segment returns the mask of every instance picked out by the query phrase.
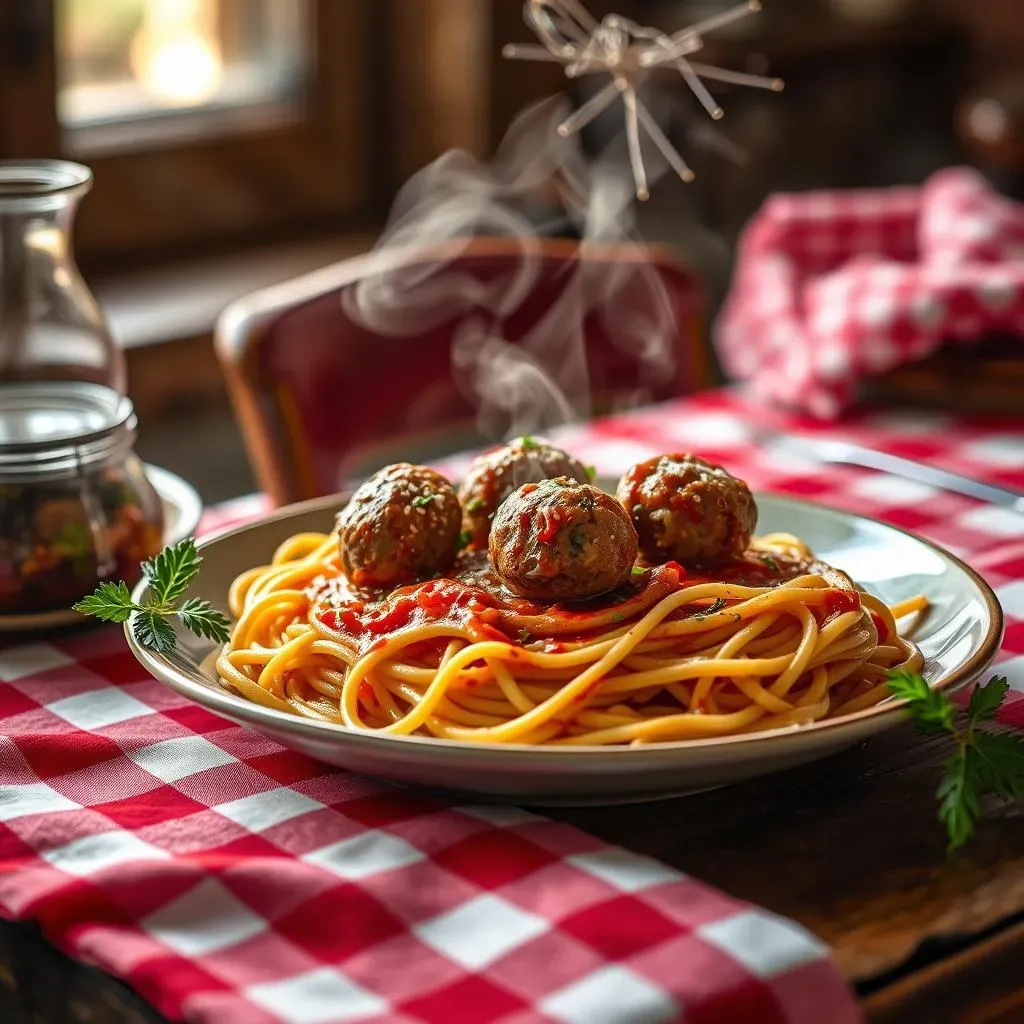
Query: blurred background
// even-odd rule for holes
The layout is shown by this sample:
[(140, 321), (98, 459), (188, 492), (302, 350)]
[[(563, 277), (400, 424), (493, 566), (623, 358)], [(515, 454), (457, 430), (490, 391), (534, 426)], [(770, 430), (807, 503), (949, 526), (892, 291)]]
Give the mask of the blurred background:
[[(139, 454), (189, 478), (211, 502), (254, 487), (212, 348), (213, 321), (229, 301), (252, 290), (369, 249), (380, 232), (396, 192), (409, 176), (452, 146), (488, 157), (518, 110), (568, 86), (559, 66), (502, 60), (502, 44), (530, 40), (519, 0), (0, 0), (0, 158), (62, 155), (93, 168), (96, 182), (78, 217), (75, 239), (79, 262), (127, 353), (130, 387), (140, 418)], [(702, 59), (727, 68), (782, 76), (788, 86), (783, 94), (716, 88), (727, 112), (718, 136), (708, 136), (708, 119), (677, 78), (666, 129), (698, 173), (692, 185), (665, 178), (639, 213), (643, 236), (673, 247), (704, 282), (711, 319), (727, 288), (737, 233), (770, 192), (917, 182), (952, 162), (977, 164), (1007, 193), (1020, 194), (1024, 98), (1024, 11), (1021, 0), (765, 0), (765, 12), (714, 35)], [(596, 0), (588, 6), (598, 16), (612, 10), (670, 31), (733, 5), (733, 0)], [(583, 143), (596, 149), (622, 129), (620, 108), (593, 124)], [(747, 153), (746, 163), (728, 158), (737, 146)]]

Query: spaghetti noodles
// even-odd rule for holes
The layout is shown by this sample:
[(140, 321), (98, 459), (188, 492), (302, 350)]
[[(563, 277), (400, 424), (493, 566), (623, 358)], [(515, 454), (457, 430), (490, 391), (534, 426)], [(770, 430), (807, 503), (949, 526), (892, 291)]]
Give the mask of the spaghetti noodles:
[(819, 562), (800, 540), (786, 533), (753, 538), (744, 554), (715, 569), (714, 577), (690, 572), (674, 562), (634, 569), (627, 583), (602, 597), (566, 605), (518, 598), (502, 587), (483, 551), (463, 551), (448, 576), (398, 588), (374, 600), (358, 594), (343, 571), (337, 532), (298, 534), (281, 545), (268, 565), (252, 568), (235, 579), (228, 600), (237, 625), (215, 665), (223, 684), (249, 700), (284, 711), (389, 735), (423, 735), (477, 743), (591, 745), (643, 744), (712, 737), (805, 724), (867, 708), (886, 697), (888, 671), (921, 667), (921, 652), (898, 632), (896, 620), (927, 606), (923, 597), (890, 607), (854, 586), (847, 576)]

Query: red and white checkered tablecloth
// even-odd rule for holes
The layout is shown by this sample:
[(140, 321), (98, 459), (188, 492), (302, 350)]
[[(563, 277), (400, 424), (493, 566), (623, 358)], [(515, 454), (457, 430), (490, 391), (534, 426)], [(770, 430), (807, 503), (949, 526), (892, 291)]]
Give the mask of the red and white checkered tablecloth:
[[(323, 767), (185, 701), (141, 672), (117, 630), (103, 629), (0, 646), (0, 915), (40, 923), (49, 939), (70, 954), (122, 978), (167, 1017), (206, 1024), (313, 1024), (355, 1020), (409, 1022), (644, 1021), (841, 1023), (858, 1019), (856, 1005), (821, 943), (801, 928), (650, 860), (610, 846), (572, 828), (514, 808), (456, 806)], [(751, 410), (736, 393), (710, 394), (565, 431), (561, 439), (576, 455), (610, 474), (653, 452), (689, 448), (725, 463), (754, 485), (878, 515), (955, 548), (991, 580), (1009, 616), (1001, 667), (1024, 692), (1024, 521), (1019, 516), (881, 474), (765, 456), (750, 444), (753, 432), (776, 414)], [(1024, 421), (1011, 426), (894, 414), (869, 416), (831, 429), (789, 421), (791, 426), (845, 436), (1024, 489)], [(221, 527), (259, 511), (259, 498), (216, 509), (204, 526)], [(1024, 693), (1006, 717), (1024, 727)]]
[(729, 296), (716, 325), (716, 344), (725, 368), (734, 379), (747, 381), (766, 398), (829, 420), (849, 406), (862, 379), (926, 357), (945, 344), (972, 345), (989, 332), (1020, 338), (1024, 356), (1024, 206), (995, 192), (975, 169), (952, 166), (934, 174), (922, 187), (798, 193), (771, 196), (743, 232)]

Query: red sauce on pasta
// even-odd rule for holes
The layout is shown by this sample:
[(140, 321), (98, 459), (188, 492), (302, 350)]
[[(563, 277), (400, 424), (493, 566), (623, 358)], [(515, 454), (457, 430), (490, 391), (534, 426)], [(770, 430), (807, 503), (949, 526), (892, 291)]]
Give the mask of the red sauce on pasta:
[[(533, 601), (511, 594), (492, 572), (484, 552), (464, 551), (451, 576), (395, 589), (389, 594), (355, 596), (344, 588), (322, 597), (314, 613), (328, 629), (342, 632), (363, 651), (378, 650), (393, 637), (412, 627), (443, 623), (465, 628), (474, 641), (495, 640), (522, 646), (536, 644), (547, 653), (557, 653), (617, 626), (638, 621), (646, 610), (677, 589), (712, 582), (761, 587), (779, 584), (820, 567), (780, 555), (772, 558), (769, 566), (755, 552), (710, 571), (694, 572), (673, 561), (651, 567), (640, 567), (625, 585), (599, 597), (570, 604)], [(856, 592), (838, 588), (828, 591), (824, 613), (825, 617), (860, 607)], [(682, 607), (670, 615), (673, 621), (708, 612), (710, 604), (706, 601)], [(434, 650), (434, 661), (445, 643), (438, 640)]]
[(828, 590), (823, 605), (824, 621), (828, 621), (842, 614), (858, 611), (861, 606), (859, 595), (854, 589), (837, 589)]

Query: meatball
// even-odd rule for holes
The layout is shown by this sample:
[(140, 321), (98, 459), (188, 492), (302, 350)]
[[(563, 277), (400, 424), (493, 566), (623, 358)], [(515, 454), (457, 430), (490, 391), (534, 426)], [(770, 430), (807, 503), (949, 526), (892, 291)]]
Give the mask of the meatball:
[(434, 575), (445, 570), (455, 559), (460, 529), (460, 509), (454, 489), (446, 479), (429, 468), (400, 463), (382, 468), (362, 484), (337, 519), (342, 561), (351, 581), (360, 586), (394, 586)]
[(497, 509), (489, 535), (489, 553), (495, 573), (516, 595), (536, 600), (576, 600), (592, 597), (619, 586), (629, 578), (637, 556), (637, 536), (627, 513), (612, 497), (597, 488), (565, 477), (524, 485), (512, 493)]
[(657, 457), (632, 467), (619, 482), (616, 496), (630, 515), (638, 536), (641, 553), (651, 564), (671, 560), (692, 565), (725, 561), (741, 556), (746, 549), (757, 521), (756, 503), (746, 484), (720, 467), (690, 454), (671, 454)]
[(463, 514), (463, 528), (473, 545), (485, 547), (494, 515), (503, 501), (517, 488), (524, 484), (562, 476), (585, 484), (589, 478), (586, 468), (567, 453), (542, 441), (527, 437), (521, 437), (502, 447), (477, 458), (471, 466), (458, 492)]

